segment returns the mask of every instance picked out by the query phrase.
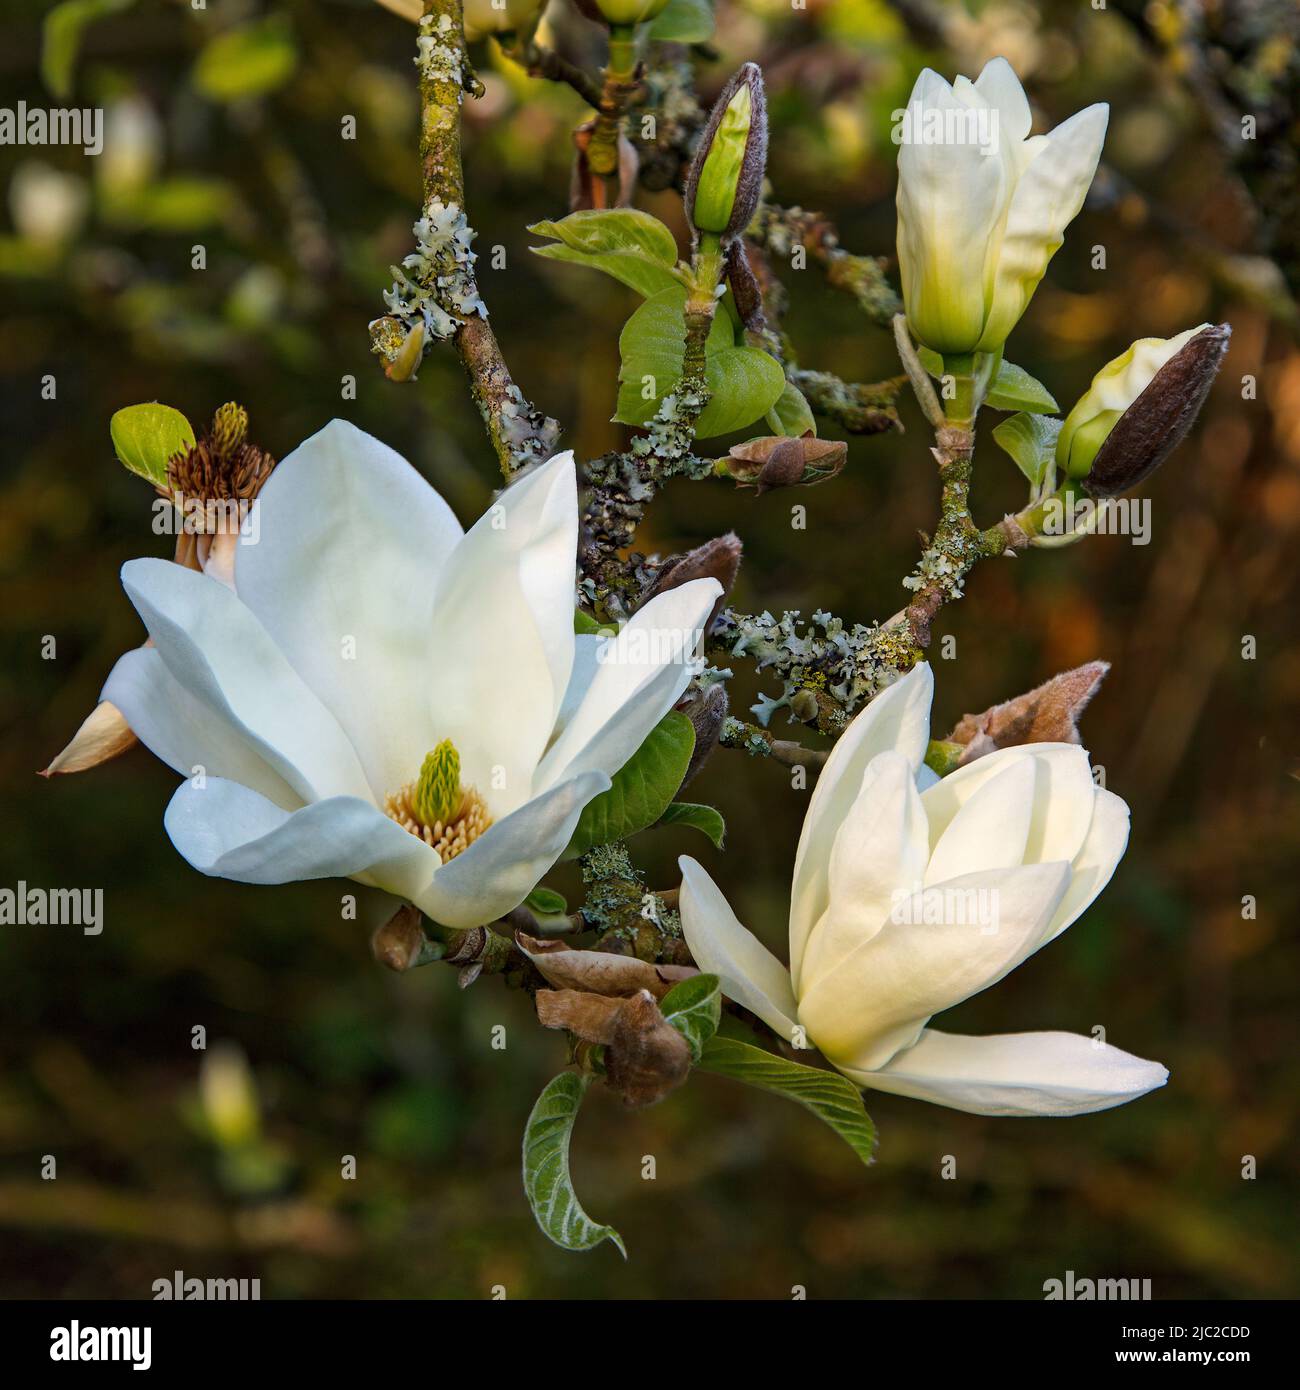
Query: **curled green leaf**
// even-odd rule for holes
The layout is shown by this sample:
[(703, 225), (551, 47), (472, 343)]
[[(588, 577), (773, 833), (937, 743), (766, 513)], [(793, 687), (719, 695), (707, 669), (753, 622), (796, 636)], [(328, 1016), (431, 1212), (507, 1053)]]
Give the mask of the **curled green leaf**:
[(154, 402), (122, 408), (113, 414), (110, 423), (110, 434), (117, 457), (126, 468), (158, 486), (166, 486), (168, 460), (177, 452), (191, 448), (195, 442), (194, 432), (188, 420), (179, 410)]
[(606, 1240), (612, 1241), (626, 1260), (627, 1252), (620, 1234), (612, 1227), (593, 1222), (579, 1202), (572, 1184), (569, 1165), (569, 1148), (575, 1118), (592, 1077), (566, 1071), (553, 1079), (542, 1091), (530, 1115), (524, 1132), (522, 1153), (524, 1188), (533, 1214), (542, 1232), (563, 1249), (578, 1251), (591, 1250)]
[(726, 829), (724, 817), (714, 807), (697, 803), (672, 802), (666, 809), (658, 822), (659, 825), (681, 824), (693, 827), (708, 836), (717, 848), (722, 849)]
[(611, 787), (586, 805), (564, 856), (571, 859), (596, 846), (624, 838), (657, 822), (667, 809), (684, 776), (694, 747), (695, 732), (687, 715), (672, 711), (654, 728), (632, 758), (613, 776)]
[(660, 1000), (660, 1010), (666, 1021), (684, 1037), (690, 1050), (692, 1063), (699, 1064), (704, 1047), (715, 1034), (721, 1019), (721, 992), (719, 976), (701, 973), (678, 983)]

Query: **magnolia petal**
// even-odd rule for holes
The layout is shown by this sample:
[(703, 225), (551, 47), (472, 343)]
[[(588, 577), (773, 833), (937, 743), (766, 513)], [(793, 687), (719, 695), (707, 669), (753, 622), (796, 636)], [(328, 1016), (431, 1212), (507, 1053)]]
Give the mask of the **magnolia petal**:
[(178, 852), (201, 873), (248, 883), (269, 884), (334, 877), (359, 877), (402, 898), (416, 901), (437, 870), (439, 861), (435, 850), (382, 814), (370, 802), (356, 797), (333, 797), (293, 811), (284, 810), (248, 787), (221, 778), (211, 778), (200, 788), (184, 782), (171, 799), (164, 818), (165, 827)]
[(571, 839), (584, 806), (611, 785), (608, 776), (592, 770), (536, 797), (492, 826), (464, 852), (439, 869), (426, 890), (412, 900), (439, 923), (463, 929), (493, 921), (517, 907), (557, 861)]
[(818, 777), (804, 821), (794, 867), (789, 924), (790, 955), (795, 989), (800, 989), (801, 963), (809, 934), (829, 905), (827, 869), (834, 839), (858, 795), (867, 765), (882, 752), (894, 750), (906, 758), (915, 771), (921, 768), (928, 744), (933, 678), (929, 664), (923, 662), (878, 695), (853, 719), (837, 741)]
[[(1010, 164), (1001, 140), (996, 154), (985, 154), (975, 142), (921, 138), (917, 132), (900, 146), (899, 159), (897, 252), (908, 320), (920, 340), (938, 352), (972, 352), (985, 326), (986, 259), (1011, 196)], [(918, 101), (927, 112), (965, 111), (969, 105), (933, 74), (921, 74), (908, 106), (913, 112)]]
[(1025, 862), (1025, 851), (1035, 807), (1036, 768), (1032, 756), (1011, 761), (993, 777), (985, 781), (962, 805), (937, 841), (925, 871), (926, 886), (982, 870), (1010, 868)]
[(149, 750), (183, 777), (223, 778), (247, 786), (284, 809), (296, 809), (304, 800), (264, 758), (257, 745), (181, 685), (169, 671), (160, 653), (150, 646), (126, 653), (116, 664), (105, 685), (102, 697), (117, 706)]
[(368, 784), (353, 747), (334, 718), (293, 669), (256, 617), (222, 583), (167, 561), (140, 558), (123, 565), (122, 582), (170, 673), (188, 692), (242, 736), (305, 801), (341, 794), (369, 797)]
[(466, 780), (477, 783), (498, 815), (512, 811), (529, 799), (536, 769), (549, 740), (569, 682), (574, 658), (573, 591), (577, 537), (576, 475), (571, 451), (556, 456), (507, 488), (453, 550), (438, 580), (430, 642), (433, 660), (424, 697), (439, 738), (450, 737), (459, 750)]
[(694, 668), (694, 658), (705, 624), (722, 589), (717, 580), (704, 577), (663, 592), (639, 609), (616, 636), (599, 646), (597, 668), (581, 700), (538, 769), (536, 786), (540, 789), (593, 768), (612, 775), (627, 762), (684, 691)]
[(431, 649), (434, 593), (440, 570), (463, 533), (450, 508), (413, 467), (396, 452), (346, 421), (335, 419), (278, 464), (257, 501), (259, 542), (238, 546), (234, 587), (290, 662), (352, 740), (377, 801), (416, 775), (423, 757), (441, 737), (430, 716), (426, 692), (440, 654)]
[(1069, 864), (1060, 863), (970, 874), (919, 893), (895, 909), (887, 926), (799, 994), (799, 1018), (818, 1047), (835, 1065), (874, 1071), (911, 1040), (929, 1017), (995, 984), (1039, 943), (1069, 881)]
[(599, 656), (603, 645), (611, 639), (594, 634), (576, 634), (575, 639), (574, 662), (568, 685), (561, 703), (553, 733), (553, 740), (562, 734), (586, 696), (588, 690), (599, 669)]
[(807, 988), (886, 924), (899, 892), (907, 896), (921, 883), (929, 851), (927, 826), (910, 761), (900, 753), (886, 750), (868, 764), (858, 796), (836, 834), (828, 863), (829, 906), (807, 940), (800, 966), (801, 987)]
[(40, 774), (47, 777), (84, 771), (99, 765), (125, 752), (139, 740), (119, 708), (109, 700), (102, 700), (81, 724), (71, 740)]
[(787, 1040), (793, 1040), (798, 1010), (788, 972), (772, 953), (738, 921), (724, 895), (701, 865), (688, 855), (678, 860), (683, 876), (679, 902), (683, 933), (697, 965), (705, 972), (718, 975), (724, 994), (755, 1014)]
[(1049, 262), (1063, 241), (1065, 229), (1081, 209), (1097, 168), (1108, 122), (1108, 106), (1099, 103), (1075, 114), (1050, 133), (1021, 172), (1010, 201), (997, 258), (990, 312), (978, 345), (981, 351), (997, 351), (1022, 315)]
[(1073, 862), (1071, 882), (1048, 927), (1043, 944), (1051, 941), (1082, 915), (1109, 882), (1127, 846), (1130, 827), (1129, 807), (1119, 796), (1101, 788), (1096, 794), (1092, 821), (1083, 845)]
[(1022, 86), (1011, 64), (1004, 57), (996, 57), (988, 61), (973, 85), (990, 107), (997, 111), (999, 118), (998, 138), (1014, 142), (1023, 141), (1028, 137), (1032, 122), (1030, 106)]
[(1085, 1036), (1060, 1031), (967, 1037), (926, 1029), (915, 1045), (897, 1055), (884, 1067), (874, 1071), (843, 1069), (858, 1085), (931, 1102), (970, 1113), (995, 1116), (1070, 1116), (1114, 1108), (1164, 1085), (1169, 1077), (1166, 1068)]
[(1073, 859), (1082, 846), (1092, 818), (1096, 792), (1086, 751), (1076, 745), (1039, 743), (1000, 749), (958, 769), (921, 793), (928, 820), (932, 846), (936, 847), (963, 805), (996, 776), (1020, 760), (1029, 761), (1034, 768), (1033, 813), (1024, 849), (1025, 862), (1050, 862)]

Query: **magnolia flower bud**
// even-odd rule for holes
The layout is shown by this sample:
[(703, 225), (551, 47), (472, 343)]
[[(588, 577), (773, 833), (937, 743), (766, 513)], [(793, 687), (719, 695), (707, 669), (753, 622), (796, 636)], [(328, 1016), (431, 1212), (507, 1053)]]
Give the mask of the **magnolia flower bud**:
[(900, 143), (897, 250), (908, 321), (917, 340), (943, 354), (997, 351), (1022, 315), (1068, 225), (1081, 208), (1098, 163), (1109, 114), (1105, 103), (1087, 107), (1044, 136), (1030, 136), (1030, 107), (1016, 75), (1004, 58), (989, 61), (975, 83), (959, 76), (952, 85), (928, 68), (918, 78), (894, 138)]
[(725, 462), (727, 471), (740, 486), (754, 486), (759, 494), (775, 488), (798, 485), (810, 486), (836, 476), (844, 467), (847, 457), (847, 444), (842, 441), (818, 439), (809, 432), (801, 437), (771, 436), (757, 437), (732, 447)]
[(1057, 468), (1096, 497), (1110, 497), (1126, 492), (1149, 476), (1183, 439), (1198, 414), (1226, 352), (1231, 331), (1228, 325), (1200, 325), (1170, 339), (1147, 338), (1135, 341), (1127, 351), (1104, 366), (1067, 416), (1056, 443)]
[(686, 215), (697, 231), (730, 238), (744, 231), (755, 212), (760, 195), (767, 154), (767, 122), (762, 72), (756, 64), (747, 63), (732, 77), (713, 108), (690, 167), (684, 194)]

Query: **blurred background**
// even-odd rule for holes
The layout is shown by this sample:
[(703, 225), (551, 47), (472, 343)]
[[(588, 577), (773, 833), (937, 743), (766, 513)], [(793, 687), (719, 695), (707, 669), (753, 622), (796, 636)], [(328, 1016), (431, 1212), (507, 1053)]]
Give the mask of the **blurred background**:
[[(1297, 1295), (1297, 794), (1300, 663), (1295, 618), (1300, 489), (1297, 10), (1288, 0), (1190, 6), (1080, 3), (720, 0), (714, 44), (690, 56), (706, 101), (741, 60), (762, 61), (771, 93), (773, 199), (827, 213), (850, 251), (892, 256), (894, 169), (889, 120), (925, 63), (952, 77), (1003, 53), (1022, 75), (1043, 130), (1093, 100), (1112, 103), (1104, 171), (1010, 347), (1065, 407), (1130, 339), (1226, 319), (1233, 345), (1197, 431), (1151, 482), (1152, 544), (1111, 537), (979, 567), (935, 634), (956, 637), (954, 657), (937, 660), (936, 731), (1086, 659), (1114, 663), (1084, 722), (1085, 741), (1133, 812), (1133, 844), (1107, 893), (1062, 940), (943, 1021), (958, 1033), (1105, 1027), (1110, 1042), (1170, 1066), (1169, 1087), (1121, 1110), (1066, 1121), (988, 1120), (868, 1092), (882, 1142), (869, 1172), (827, 1129), (786, 1101), (707, 1076), (643, 1113), (594, 1091), (578, 1121), (572, 1163), (584, 1205), (623, 1232), (632, 1257), (560, 1252), (535, 1229), (519, 1182), (519, 1137), (537, 1091), (564, 1063), (564, 1041), (535, 1027), (525, 998), (486, 978), (466, 992), (438, 965), (397, 978), (370, 961), (367, 923), (340, 920), (340, 883), (256, 888), (200, 878), (173, 852), (160, 822), (175, 776), (140, 748), (92, 773), (45, 783), (35, 777), (89, 711), (115, 658), (144, 634), (115, 577), (126, 558), (171, 550), (150, 528), (150, 490), (114, 462), (107, 422), (117, 407), (156, 397), (203, 423), (228, 398), (248, 406), (254, 439), (280, 457), (338, 413), (404, 452), (468, 520), (488, 502), (497, 473), (452, 353), (434, 352), (413, 385), (386, 381), (366, 338), (419, 204), (412, 27), (363, 0), (82, 0), (86, 27), (40, 67), (43, 4), (1, 0), (3, 105), (104, 107), (106, 150), (0, 147), (0, 370), (5, 442), (0, 469), (0, 885), (103, 887), (106, 928), (0, 927), (0, 1296), (144, 1297), (162, 1276), (258, 1276), (265, 1297), (576, 1297), (846, 1297), (1039, 1298), (1049, 1277), (1150, 1278), (1156, 1298)], [(612, 280), (529, 256), (527, 223), (566, 212), (570, 129), (586, 114), (574, 92), (527, 76), (479, 45), (484, 98), (465, 104), (465, 154), (482, 289), (516, 380), (588, 458), (621, 442), (612, 415), (616, 334), (637, 299)], [(937, 508), (936, 484), (919, 413), (906, 402), (902, 431), (853, 440), (844, 474), (821, 488), (755, 497), (721, 482), (673, 484), (652, 510), (640, 547), (667, 553), (734, 527), (747, 549), (735, 601), (748, 610), (828, 607), (853, 622), (889, 616)], [(640, 836), (635, 851), (654, 885), (675, 885), (675, 855), (695, 853), (729, 892), (740, 916), (782, 952), (789, 875), (806, 798), (777, 766), (720, 751), (691, 791), (727, 815), (728, 851), (676, 827)], [(803, 365), (868, 383), (898, 372), (887, 338), (818, 272), (777, 268), (792, 298), (786, 323)], [(1023, 485), (1008, 458), (986, 445), (975, 494), (985, 524), (1020, 503)], [(600, 34), (561, 0), (551, 0), (552, 40), (573, 58), (599, 61)], [(642, 192), (639, 203), (682, 231), (677, 195)], [(767, 688), (741, 670), (739, 704)], [(808, 530), (791, 532), (791, 503), (808, 506)], [(570, 870), (549, 881), (579, 900)]]

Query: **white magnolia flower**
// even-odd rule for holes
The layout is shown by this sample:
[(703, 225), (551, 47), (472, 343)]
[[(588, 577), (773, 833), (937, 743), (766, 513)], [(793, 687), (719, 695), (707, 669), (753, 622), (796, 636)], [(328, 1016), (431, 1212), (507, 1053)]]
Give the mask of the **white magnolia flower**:
[(1098, 103), (1074, 115), (1047, 135), (1030, 136), (1031, 114), (1026, 95), (1008, 61), (998, 57), (987, 64), (975, 83), (960, 75), (951, 86), (933, 70), (925, 69), (916, 80), (904, 121), (899, 158), (897, 250), (907, 317), (917, 339), (940, 353), (997, 352), (1019, 320), (1069, 224), (1081, 208), (1098, 164), (1108, 118), (1108, 106)]
[(463, 928), (493, 920), (519, 903), (563, 852), (584, 806), (600, 792), (679, 697), (690, 676), (695, 646), (721, 586), (697, 580), (653, 598), (614, 638), (575, 637), (573, 630), (577, 503), (573, 454), (560, 454), (511, 486), (469, 532), (463, 533), (445, 502), (399, 454), (337, 419), (282, 461), (260, 492), (258, 543), (237, 546), (233, 589), (205, 574), (156, 558), (126, 563), (122, 580), (154, 643), (120, 659), (103, 691), (150, 750), (187, 778), (168, 806), (164, 824), (181, 855), (203, 873), (260, 884), (345, 875), (403, 897), (446, 925)]
[(924, 768), (932, 687), (929, 666), (921, 665), (874, 700), (848, 727), (828, 759), (810, 801), (795, 864), (790, 913), (790, 970), (740, 924), (719, 889), (695, 861), (684, 857), (680, 907), (685, 937), (701, 970), (719, 974), (725, 992), (791, 1041), (811, 1042), (854, 1083), (986, 1115), (1068, 1115), (1110, 1108), (1164, 1084), (1166, 1069), (1084, 1036), (1055, 1032), (966, 1037), (929, 1029), (929, 1017), (992, 985), (1074, 922), (1108, 882), (1128, 842), (1128, 810), (1122, 799), (1094, 785), (1086, 752), (1071, 744), (1033, 744), (998, 750), (939, 780)]
[(1076, 478), (1086, 477), (1098, 452), (1120, 418), (1145, 390), (1157, 374), (1186, 344), (1210, 325), (1203, 323), (1171, 338), (1145, 338), (1134, 341), (1125, 352), (1102, 367), (1067, 416), (1057, 440), (1056, 463), (1066, 475)]

